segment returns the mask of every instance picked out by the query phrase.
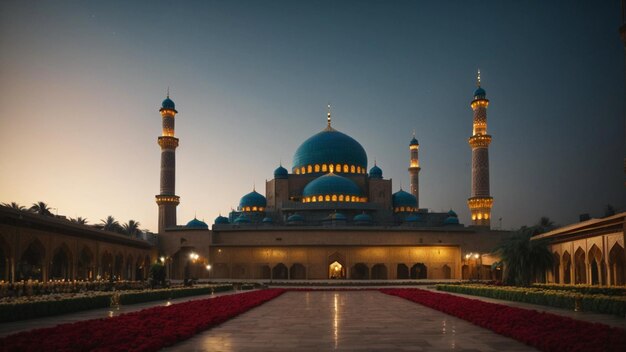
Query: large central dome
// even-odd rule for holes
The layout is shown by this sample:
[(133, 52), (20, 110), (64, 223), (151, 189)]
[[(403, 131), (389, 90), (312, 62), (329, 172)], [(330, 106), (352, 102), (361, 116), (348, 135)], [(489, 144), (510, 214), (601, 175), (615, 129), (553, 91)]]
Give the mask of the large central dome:
[(356, 140), (349, 136), (330, 127), (314, 135), (301, 144), (294, 155), (293, 162), (293, 172), (297, 174), (328, 172), (332, 171), (336, 173), (366, 173), (367, 161), (367, 156), (365, 150)]

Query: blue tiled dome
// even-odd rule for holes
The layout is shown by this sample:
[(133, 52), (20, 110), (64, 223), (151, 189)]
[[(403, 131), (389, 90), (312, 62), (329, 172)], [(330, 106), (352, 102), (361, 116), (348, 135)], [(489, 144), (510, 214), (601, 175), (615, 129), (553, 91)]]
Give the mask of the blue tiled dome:
[(382, 169), (380, 168), (376, 165), (375, 165), (370, 169), (369, 174), (370, 178), (377, 179), (382, 179), (383, 177)]
[(240, 209), (244, 207), (261, 207), (265, 208), (267, 204), (266, 198), (265, 197), (254, 190), (253, 191), (245, 195), (241, 198), (240, 203), (239, 205)]
[(347, 219), (345, 215), (343, 214), (338, 212), (334, 212), (328, 216), (328, 219), (338, 221), (346, 221)]
[(208, 225), (206, 223), (195, 218), (194, 218), (186, 224), (185, 228), (202, 229), (208, 229)]
[(166, 109), (175, 110), (175, 103), (168, 97), (164, 100), (162, 102), (162, 109)]
[(407, 222), (412, 223), (417, 222), (421, 220), (421, 217), (419, 215), (415, 214), (410, 214), (405, 218), (405, 222)]
[(300, 223), (304, 222), (304, 217), (296, 213), (288, 217), (287, 222), (290, 223)]
[(405, 191), (401, 190), (392, 195), (393, 208), (394, 207), (416, 207), (417, 203), (417, 199), (411, 194)]
[(419, 145), (419, 143), (417, 139), (416, 139), (414, 135), (412, 139), (410, 142), (410, 146), (415, 145)]
[(270, 224), (273, 223), (273, 219), (269, 217), (266, 217), (262, 219), (262, 223), (266, 224)]
[(371, 216), (365, 213), (364, 213), (356, 215), (353, 219), (354, 223), (358, 225), (367, 224), (371, 223), (372, 221), (372, 220)]
[(367, 167), (367, 156), (363, 147), (353, 138), (343, 133), (331, 128), (327, 128), (311, 137), (301, 144), (294, 154), (293, 161), (293, 170), (304, 166), (328, 164), (336, 165), (337, 164), (354, 166)]
[(444, 225), (457, 225), (459, 224), (459, 220), (458, 217), (450, 216), (444, 220)]
[(326, 195), (349, 195), (360, 196), (361, 194), (360, 188), (351, 180), (347, 178), (331, 173), (324, 175), (317, 178), (306, 185), (303, 191), (303, 196)]
[(474, 98), (477, 99), (484, 99), (486, 96), (486, 92), (482, 87), (478, 87), (475, 91), (474, 94)]
[(453, 217), (458, 217), (456, 212), (454, 212), (451, 208), (448, 213), (448, 216)]
[(277, 179), (284, 179), (288, 178), (288, 170), (281, 165), (279, 167), (275, 169), (274, 174), (274, 178)]
[(234, 220), (234, 223), (237, 224), (245, 223), (249, 223), (252, 221), (246, 215), (242, 214)]
[(220, 215), (214, 220), (214, 224), (228, 224), (230, 223), (228, 218)]

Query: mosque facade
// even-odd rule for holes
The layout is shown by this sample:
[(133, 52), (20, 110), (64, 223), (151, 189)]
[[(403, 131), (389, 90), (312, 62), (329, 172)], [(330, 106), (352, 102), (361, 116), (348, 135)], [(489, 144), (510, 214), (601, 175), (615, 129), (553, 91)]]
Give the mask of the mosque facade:
[(490, 270), (494, 259), (488, 255), (501, 239), (503, 232), (490, 229), (492, 198), (489, 191), (488, 149), (491, 138), (487, 133), (487, 107), (489, 102), (479, 82), (470, 105), (474, 112), (473, 133), (469, 141), (472, 151), (471, 197), (467, 200), (471, 215), (471, 226), (464, 226), (454, 211), (434, 212), (419, 206), (419, 143), (415, 136), (408, 143), (408, 167), (410, 189), (393, 191), (392, 180), (384, 178), (382, 169), (375, 163), (369, 168), (367, 153), (361, 144), (347, 134), (333, 128), (329, 106), (325, 128), (304, 141), (295, 152), (290, 170), (281, 165), (275, 169), (273, 179), (266, 181), (264, 193), (254, 189), (240, 198), (239, 206), (225, 216), (218, 216), (211, 227), (195, 218), (184, 226), (177, 226), (175, 210), (180, 201), (174, 191), (175, 169), (175, 150), (179, 140), (174, 136), (175, 104), (167, 95), (159, 111), (162, 117), (163, 132), (158, 141), (162, 151), (160, 193), (155, 197), (159, 208), (159, 225), (161, 260), (166, 263), (171, 278), (197, 277), (201, 278), (257, 280), (368, 279), (450, 279), (495, 277), (498, 273)]

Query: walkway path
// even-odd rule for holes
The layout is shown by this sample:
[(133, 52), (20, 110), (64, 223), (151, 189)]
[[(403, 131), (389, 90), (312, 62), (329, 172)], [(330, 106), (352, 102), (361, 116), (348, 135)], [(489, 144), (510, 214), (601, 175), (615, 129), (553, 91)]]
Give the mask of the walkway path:
[(320, 291), (316, 292), (289, 292), (217, 327), (164, 350), (169, 351), (323, 351), (331, 350), (388, 351), (530, 351), (534, 349), (512, 339), (502, 336), (459, 319), (406, 300), (374, 291)]

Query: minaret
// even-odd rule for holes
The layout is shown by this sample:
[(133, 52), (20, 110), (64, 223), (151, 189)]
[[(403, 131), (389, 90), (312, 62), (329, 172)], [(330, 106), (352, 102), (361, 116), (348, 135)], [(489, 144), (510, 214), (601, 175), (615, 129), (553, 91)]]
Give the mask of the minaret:
[(473, 111), (473, 133), (468, 142), (472, 149), (472, 167), (471, 196), (468, 200), (468, 204), (471, 214), (471, 221), (472, 225), (490, 227), (491, 214), (491, 210), (493, 203), (493, 199), (490, 195), (489, 178), (489, 165), (488, 150), (491, 140), (491, 136), (487, 134), (487, 108), (490, 102), (486, 98), (486, 91), (481, 87), (480, 74), (478, 70), (477, 81), (477, 88), (474, 94), (474, 97), (470, 105)]
[(174, 102), (169, 97), (169, 88), (167, 98), (162, 102), (162, 106), (159, 110), (162, 117), (162, 135), (158, 137), (158, 143), (161, 148), (160, 190), (160, 194), (156, 196), (156, 202), (159, 208), (158, 225), (158, 231), (160, 234), (164, 232), (166, 228), (176, 226), (177, 222), (176, 217), (176, 208), (179, 203), (180, 198), (175, 193), (175, 151), (179, 144), (178, 138), (174, 137), (175, 133), (175, 116), (177, 113)]
[(419, 165), (419, 160), (418, 155), (419, 145), (418, 141), (415, 136), (415, 132), (414, 130), (412, 139), (409, 146), (410, 154), (410, 165), (408, 169), (410, 177), (410, 193), (415, 196), (417, 201), (416, 208), (419, 209), (419, 173), (421, 169)]

